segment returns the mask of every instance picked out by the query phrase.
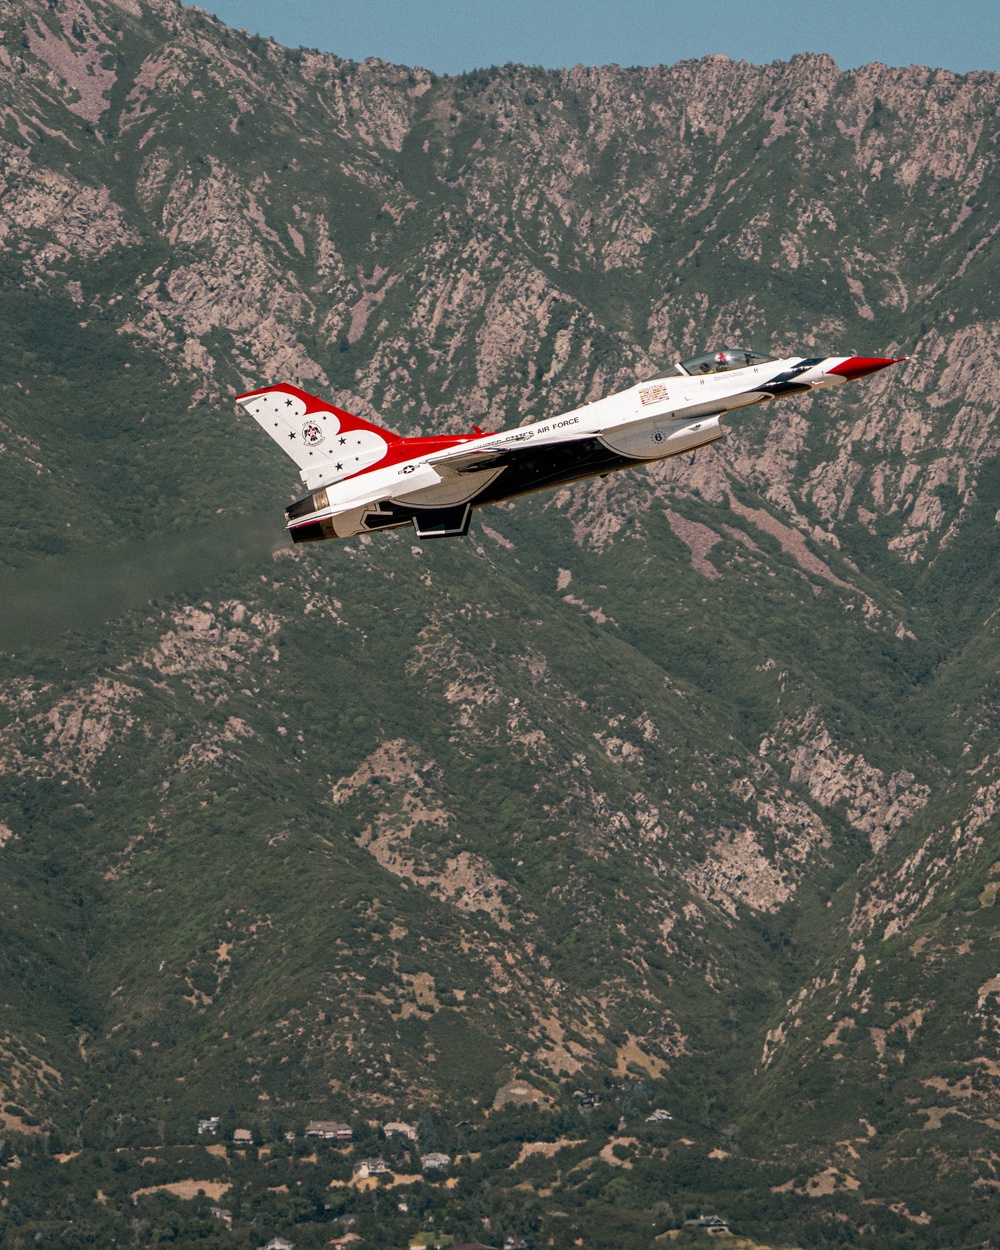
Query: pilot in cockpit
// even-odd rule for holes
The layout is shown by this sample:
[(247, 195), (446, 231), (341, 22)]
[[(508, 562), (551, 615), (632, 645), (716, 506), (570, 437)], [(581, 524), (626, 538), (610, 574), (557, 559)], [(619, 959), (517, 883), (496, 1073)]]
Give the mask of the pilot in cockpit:
[(753, 352), (746, 349), (725, 348), (712, 352), (707, 352), (679, 363), (678, 367), (681, 372), (690, 376), (720, 373), (769, 362), (776, 358), (767, 355)]

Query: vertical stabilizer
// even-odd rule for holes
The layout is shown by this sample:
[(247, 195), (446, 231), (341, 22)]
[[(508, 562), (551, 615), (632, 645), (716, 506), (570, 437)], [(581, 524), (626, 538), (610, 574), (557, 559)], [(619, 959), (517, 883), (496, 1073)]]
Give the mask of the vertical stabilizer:
[(399, 436), (286, 383), (238, 396), (236, 402), (247, 411), (268, 435), (294, 460), (307, 487), (313, 489), (348, 477), (376, 466), (386, 455), (390, 446), (399, 440)]

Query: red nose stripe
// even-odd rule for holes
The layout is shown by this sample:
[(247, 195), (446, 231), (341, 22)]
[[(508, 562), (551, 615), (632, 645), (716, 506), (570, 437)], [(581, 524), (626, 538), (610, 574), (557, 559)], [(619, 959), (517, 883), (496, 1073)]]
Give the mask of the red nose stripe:
[(908, 358), (879, 358), (853, 357), (827, 371), (831, 374), (842, 376), (849, 380), (866, 376)]

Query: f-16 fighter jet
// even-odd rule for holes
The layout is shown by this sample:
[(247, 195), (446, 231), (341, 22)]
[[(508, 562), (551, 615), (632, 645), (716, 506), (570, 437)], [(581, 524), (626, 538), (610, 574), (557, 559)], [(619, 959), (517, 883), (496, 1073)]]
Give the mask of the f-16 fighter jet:
[(379, 427), (284, 382), (237, 397), (237, 401), (295, 461), (310, 495), (286, 508), (287, 528), (295, 542), (338, 539), (411, 524), (420, 539), (467, 535), (472, 508), (686, 453), (723, 437), (721, 421), (732, 410), (860, 378), (898, 362), (890, 358), (844, 357), (778, 359), (743, 349), (725, 348), (676, 363), (674, 371), (561, 415), (503, 432), (405, 438)]

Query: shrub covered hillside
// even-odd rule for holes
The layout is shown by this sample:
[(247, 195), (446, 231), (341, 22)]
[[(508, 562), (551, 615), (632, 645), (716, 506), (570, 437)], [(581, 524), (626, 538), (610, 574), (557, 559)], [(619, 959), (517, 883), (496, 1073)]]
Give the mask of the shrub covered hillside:
[[(629, 1249), (706, 1239), (684, 1220), (714, 1212), (761, 1245), (972, 1246), (992, 1235), (998, 1172), (1000, 681), (997, 669), (997, 76), (872, 66), (847, 74), (820, 56), (760, 68), (718, 57), (658, 69), (497, 67), (458, 77), (277, 47), (168, 0), (9, 0), (0, 12), (0, 772), (0, 1246), (196, 1244), (401, 1247), (417, 1236)], [(569, 409), (708, 348), (731, 343), (777, 354), (907, 355), (907, 362), (862, 383), (734, 416), (724, 443), (660, 465), (478, 512), (469, 539), (418, 545), (408, 532), (291, 549), (281, 507), (301, 492), (294, 468), (231, 403), (235, 392), (285, 378), (404, 433), (497, 428)], [(347, 1124), (351, 1140), (305, 1137), (310, 1120)]]

